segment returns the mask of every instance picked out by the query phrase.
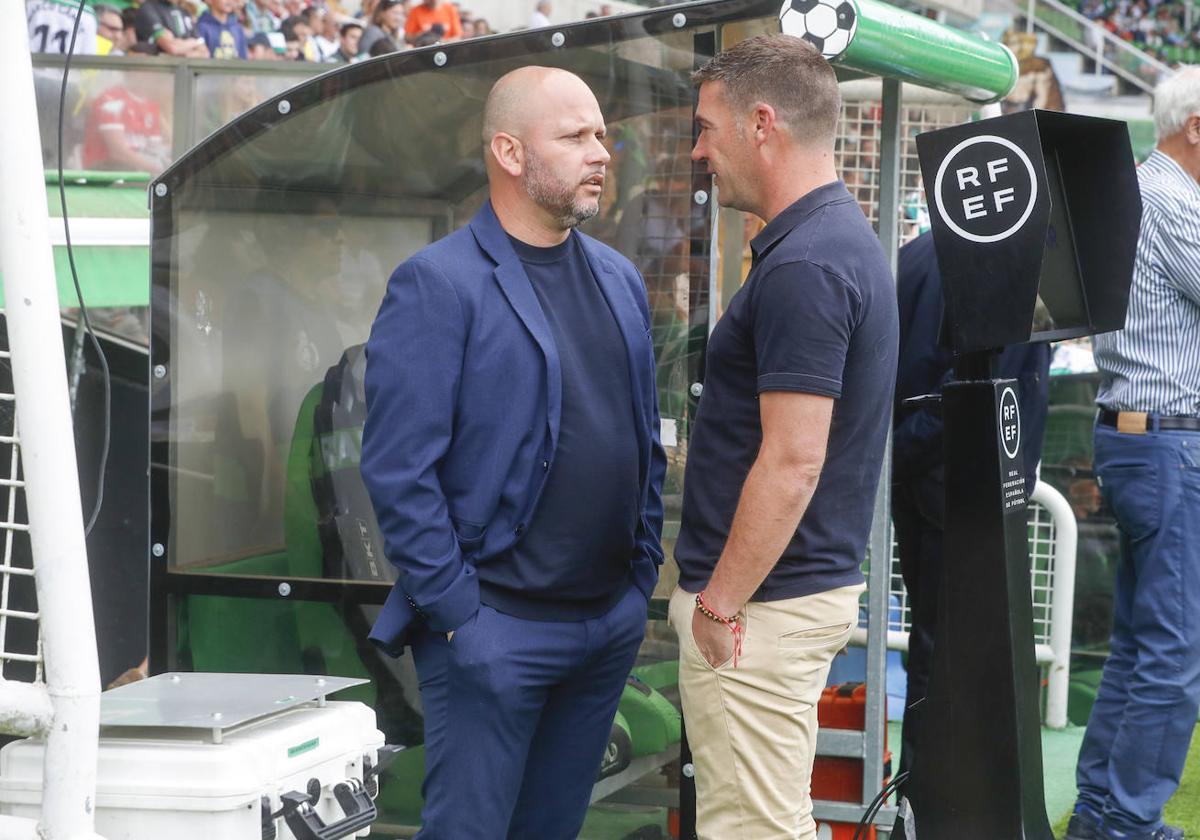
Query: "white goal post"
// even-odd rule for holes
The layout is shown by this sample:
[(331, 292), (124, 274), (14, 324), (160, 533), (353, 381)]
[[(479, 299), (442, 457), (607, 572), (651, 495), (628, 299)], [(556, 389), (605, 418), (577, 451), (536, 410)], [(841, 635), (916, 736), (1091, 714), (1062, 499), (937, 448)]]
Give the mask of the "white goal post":
[[(0, 359), (12, 368), (13, 393), (0, 395), (0, 400), (16, 401), (13, 427), (0, 441), (12, 451), (0, 482), (9, 489), (7, 511), (0, 512), (0, 534), (5, 550), (0, 572), (3, 597), (8, 598), (10, 576), (33, 576), (38, 605), (37, 612), (11, 610), (0, 604), (0, 729), (9, 734), (46, 738), (41, 821), (0, 817), (0, 837), (36, 837), (46, 840), (80, 840), (93, 837), (100, 682), (72, 421), (69, 406), (59, 304), (50, 240), (44, 171), (24, 3), (0, 1), (0, 114), (0, 256), (9, 347), (0, 349)], [(38, 621), (40, 637), (37, 654), (8, 652), (4, 632), (8, 621)], [(2, 679), (2, 666), (11, 661), (35, 662), (39, 679), (31, 683)], [(13, 534), (28, 535), (33, 569), (12, 564)], [(29, 521), (14, 522), (14, 496), (23, 491)]]

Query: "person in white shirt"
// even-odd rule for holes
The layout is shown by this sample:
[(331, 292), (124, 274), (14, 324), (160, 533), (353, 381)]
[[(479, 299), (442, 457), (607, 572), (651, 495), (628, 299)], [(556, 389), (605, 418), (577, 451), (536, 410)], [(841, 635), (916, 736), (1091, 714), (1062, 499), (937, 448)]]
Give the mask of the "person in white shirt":
[(530, 28), (548, 27), (551, 23), (549, 16), (552, 10), (551, 3), (547, 0), (541, 0), (537, 4), (530, 20)]

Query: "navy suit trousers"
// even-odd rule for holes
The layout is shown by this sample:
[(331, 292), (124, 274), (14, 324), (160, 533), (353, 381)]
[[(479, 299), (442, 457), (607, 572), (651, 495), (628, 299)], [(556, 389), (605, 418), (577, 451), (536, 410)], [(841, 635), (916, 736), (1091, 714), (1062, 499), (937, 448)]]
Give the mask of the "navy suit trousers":
[(643, 638), (647, 617), (647, 599), (637, 587), (631, 586), (619, 602), (604, 616), (576, 623), (520, 620), (485, 605), (447, 640), (445, 633), (422, 631), (412, 647), (425, 717), (426, 773), (422, 789), (425, 801), (418, 840), (574, 840), (580, 830), (624, 686)]

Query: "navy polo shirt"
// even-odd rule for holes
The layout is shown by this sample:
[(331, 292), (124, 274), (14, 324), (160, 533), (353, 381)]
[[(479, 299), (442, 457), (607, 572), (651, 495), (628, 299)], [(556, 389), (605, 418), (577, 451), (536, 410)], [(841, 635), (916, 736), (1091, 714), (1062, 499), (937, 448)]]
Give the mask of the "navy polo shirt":
[(535, 247), (510, 237), (548, 322), (560, 360), (562, 383), (561, 417), (557, 445), (546, 483), (524, 534), (506, 554), (477, 565), (483, 602), (500, 611), (529, 620), (575, 621), (598, 617), (611, 609), (632, 584), (631, 567), (640, 512), (639, 460), (628, 355), (620, 329), (574, 232), (562, 244), (548, 248)]
[(803, 596), (862, 582), (861, 564), (864, 559), (884, 452), (897, 365), (898, 321), (895, 291), (888, 261), (873, 229), (841, 181), (818, 187), (775, 217), (751, 243), (754, 260), (751, 272), (709, 337), (703, 392), (689, 442), (681, 528), (675, 551), (682, 587), (691, 593), (704, 589), (725, 546), (744, 482), (762, 441), (758, 395), (765, 391), (797, 391), (835, 398), (826, 457), (816, 490), (793, 538), (752, 599), (767, 601)]

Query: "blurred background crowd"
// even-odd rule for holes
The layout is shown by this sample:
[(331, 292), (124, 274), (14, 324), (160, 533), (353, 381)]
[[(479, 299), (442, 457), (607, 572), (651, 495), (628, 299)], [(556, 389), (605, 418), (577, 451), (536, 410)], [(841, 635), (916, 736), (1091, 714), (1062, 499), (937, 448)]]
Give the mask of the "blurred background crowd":
[[(73, 47), (76, 54), (171, 56), (343, 64), (405, 49), (495, 34), (492, 24), (460, 3), (443, 0), (206, 0), (114, 0), (88, 3)], [(31, 51), (65, 53), (68, 49), (78, 3), (68, 0), (26, 0)], [(527, 28), (551, 25), (553, 10), (550, 0), (530, 0)], [(612, 4), (599, 3), (587, 18), (614, 14)]]

